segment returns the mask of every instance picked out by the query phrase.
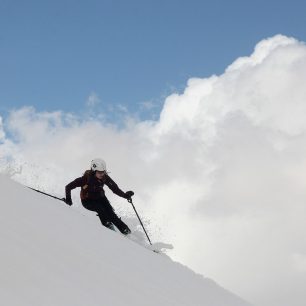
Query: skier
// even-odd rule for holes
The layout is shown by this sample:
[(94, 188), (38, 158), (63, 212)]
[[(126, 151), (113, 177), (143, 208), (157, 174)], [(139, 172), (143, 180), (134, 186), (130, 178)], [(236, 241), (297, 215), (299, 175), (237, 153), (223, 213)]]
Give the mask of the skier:
[(71, 182), (65, 187), (66, 195), (65, 201), (68, 205), (72, 205), (71, 190), (81, 186), (80, 194), (82, 205), (88, 210), (97, 212), (97, 215), (100, 219), (102, 224), (106, 227), (114, 230), (113, 224), (118, 228), (120, 232), (126, 235), (132, 232), (127, 225), (118, 217), (106, 196), (103, 188), (104, 184), (109, 187), (112, 191), (119, 196), (129, 200), (134, 195), (134, 191), (123, 192), (113, 180), (108, 175), (106, 169), (106, 164), (104, 160), (100, 158), (98, 158), (91, 161), (91, 170), (86, 170), (83, 176), (78, 178)]

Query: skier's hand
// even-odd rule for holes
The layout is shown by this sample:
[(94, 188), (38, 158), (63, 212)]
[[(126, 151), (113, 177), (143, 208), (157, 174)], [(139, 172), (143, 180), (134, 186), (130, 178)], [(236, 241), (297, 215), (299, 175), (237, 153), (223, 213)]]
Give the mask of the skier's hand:
[(68, 198), (64, 199), (65, 203), (70, 206), (73, 204), (71, 199), (66, 199)]
[(130, 200), (128, 199), (132, 199), (131, 198), (134, 194), (134, 192), (132, 191), (128, 191), (125, 193), (126, 199)]

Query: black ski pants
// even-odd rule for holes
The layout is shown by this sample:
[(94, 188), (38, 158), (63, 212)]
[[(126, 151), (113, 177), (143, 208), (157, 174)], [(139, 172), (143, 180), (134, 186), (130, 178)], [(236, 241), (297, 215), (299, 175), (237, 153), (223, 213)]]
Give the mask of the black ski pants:
[(90, 199), (82, 200), (82, 205), (88, 210), (97, 212), (98, 216), (99, 217), (102, 224), (103, 225), (109, 228), (111, 223), (117, 227), (121, 233), (123, 233), (127, 230), (131, 230), (128, 227), (116, 214), (108, 199), (105, 197), (104, 197), (94, 200)]

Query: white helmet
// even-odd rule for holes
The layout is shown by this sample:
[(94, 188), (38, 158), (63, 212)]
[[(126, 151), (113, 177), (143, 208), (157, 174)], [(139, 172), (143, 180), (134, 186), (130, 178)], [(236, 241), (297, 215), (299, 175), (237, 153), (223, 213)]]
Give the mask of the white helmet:
[(100, 158), (96, 158), (91, 161), (91, 170), (94, 171), (106, 171), (106, 164), (104, 160)]

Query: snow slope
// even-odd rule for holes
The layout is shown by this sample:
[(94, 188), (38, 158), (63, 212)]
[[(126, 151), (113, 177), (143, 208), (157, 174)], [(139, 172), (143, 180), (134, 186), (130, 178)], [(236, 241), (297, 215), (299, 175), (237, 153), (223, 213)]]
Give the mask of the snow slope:
[(183, 265), (173, 262), (166, 256), (155, 253), (142, 247), (119, 234), (102, 227), (97, 218), (89, 218), (61, 202), (34, 192), (0, 174), (1, 197), (0, 232), (1, 251), (0, 256), (0, 290), (1, 304), (8, 306), (116, 306), (131, 305), (148, 306), (152, 305), (183, 306), (199, 305), (204, 306), (245, 306), (249, 304), (233, 294), (220, 287), (213, 281), (195, 273)]

